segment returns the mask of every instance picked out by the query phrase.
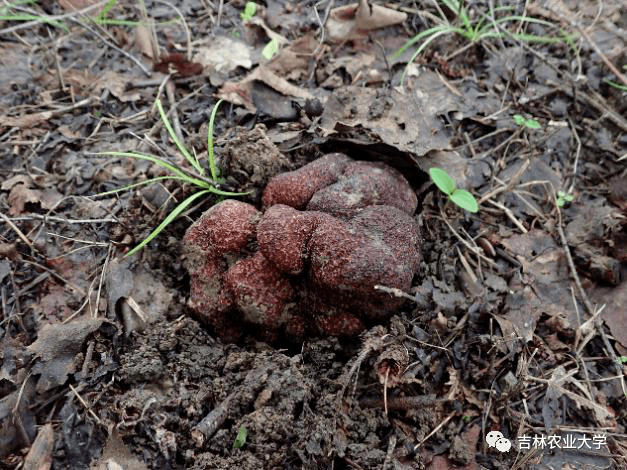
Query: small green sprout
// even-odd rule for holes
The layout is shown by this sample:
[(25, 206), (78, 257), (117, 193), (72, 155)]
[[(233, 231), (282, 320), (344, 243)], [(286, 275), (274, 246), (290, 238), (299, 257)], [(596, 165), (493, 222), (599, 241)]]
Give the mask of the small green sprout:
[(262, 51), (262, 56), (268, 60), (272, 59), (278, 52), (279, 48), (279, 43), (277, 39), (273, 38), (266, 44)]
[(239, 429), (236, 437), (233, 444), (233, 448), (236, 449), (242, 448), (245, 444), (248, 432), (246, 427), (242, 425)]
[(250, 1), (245, 4), (245, 6), (244, 11), (240, 13), (240, 18), (241, 16), (242, 21), (247, 21), (251, 20), (254, 15), (255, 17), (257, 6), (255, 2)]
[[(433, 40), (443, 35), (456, 34), (473, 43), (485, 40), (499, 38), (503, 39), (509, 37), (520, 42), (549, 44), (565, 42), (574, 49), (574, 41), (561, 30), (559, 36), (535, 35), (520, 31), (520, 27), (529, 24), (535, 24), (550, 27), (555, 27), (553, 23), (538, 18), (514, 14), (516, 6), (512, 5), (494, 7), (486, 14), (473, 16), (463, 0), (437, 0), (436, 5), (441, 17), (433, 16), (438, 24), (421, 32), (406, 42), (392, 57), (398, 57), (406, 50), (416, 44), (421, 43), (410, 59), (401, 77), (401, 85), (403, 84), (408, 68)], [(510, 24), (518, 26), (518, 31), (511, 32), (505, 28)], [(445, 9), (453, 14), (455, 22), (451, 23), (445, 13)]]
[(560, 208), (564, 207), (565, 204), (568, 203), (572, 202), (574, 200), (574, 196), (572, 194), (566, 193), (562, 191), (558, 191), (557, 196), (557, 204)]
[(196, 200), (211, 193), (220, 196), (240, 196), (248, 193), (239, 193), (224, 191), (218, 187), (223, 181), (220, 177), (215, 161), (213, 142), (213, 132), (216, 113), (219, 106), (223, 100), (219, 100), (213, 107), (209, 122), (207, 151), (208, 155), (208, 164), (210, 172), (210, 178), (206, 176), (206, 172), (196, 156), (191, 154), (177, 136), (162, 106), (161, 102), (158, 98), (155, 103), (165, 128), (178, 149), (192, 167), (193, 171), (176, 166), (167, 160), (153, 155), (136, 152), (105, 152), (98, 154), (116, 157), (126, 157), (149, 161), (162, 167), (169, 171), (170, 175), (156, 177), (99, 194), (95, 196), (103, 196), (132, 189), (136, 187), (164, 180), (175, 180), (194, 185), (201, 190), (189, 196), (176, 206), (156, 228), (141, 242), (124, 256), (130, 256), (138, 252), (161, 232)]
[(620, 365), (627, 363), (627, 356), (620, 356), (615, 358), (616, 362)]
[(478, 212), (478, 205), (476, 200), (472, 194), (464, 189), (456, 188), (456, 183), (448, 174), (445, 170), (433, 167), (429, 169), (429, 173), (432, 180), (435, 184), (443, 193), (447, 195), (450, 200), (463, 209), (474, 214)]
[(542, 128), (540, 124), (537, 120), (529, 118), (526, 118), (519, 114), (515, 114), (513, 117), (515, 123), (519, 126), (523, 126), (530, 129), (537, 129)]

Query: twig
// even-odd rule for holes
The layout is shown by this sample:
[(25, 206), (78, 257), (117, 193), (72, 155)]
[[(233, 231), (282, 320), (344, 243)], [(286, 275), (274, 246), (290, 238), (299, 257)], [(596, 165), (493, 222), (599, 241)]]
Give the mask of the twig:
[(329, 16), (331, 8), (332, 8), (335, 0), (330, 0), (325, 10), (324, 18), (322, 20), (320, 17), (317, 8), (322, 2), (317, 2), (313, 7), (314, 13), (319, 24), (321, 34), (318, 46), (316, 48), (311, 55), (315, 56), (318, 51), (320, 47), (322, 47), (325, 40), (325, 26)]
[(573, 134), (577, 143), (577, 147), (575, 155), (573, 166), (573, 179), (567, 193), (572, 193), (574, 188), (577, 177), (578, 164), (580, 156), (582, 145), (581, 141), (573, 121), (569, 116), (568, 121), (570, 125)]
[(445, 215), (442, 209), (440, 209), (440, 213), (443, 220), (447, 226), (458, 240), (472, 252), (477, 256), (485, 261), (490, 265), (496, 268), (498, 267), (495, 261), (491, 259), (480, 253), (480, 249), (477, 247), (472, 245), (459, 234), (452, 226)]
[(618, 376), (619, 376), (623, 393), (627, 396), (627, 386), (624, 379), (624, 375), (621, 366), (612, 359), (617, 356), (603, 328), (602, 322), (600, 317), (600, 313), (595, 310), (586, 293), (583, 288), (575, 267), (565, 234), (563, 230), (561, 212), (560, 208), (555, 204), (558, 216), (557, 228), (561, 241), (563, 245), (567, 260), (572, 277), (580, 294), (581, 299), (589, 315), (596, 317), (595, 321), (595, 325), (600, 335), (609, 358), (611, 359)]
[(0, 212), (0, 218), (1, 218), (9, 225), (11, 229), (13, 229), (20, 239), (26, 243), (30, 249), (34, 249), (32, 243), (24, 234), (4, 213)]
[(69, 384), (69, 387), (72, 391), (79, 401), (89, 413), (96, 421), (100, 426), (102, 423), (100, 419), (91, 408), (83, 399), (76, 389), (71, 385), (73, 384)]
[(156, 0), (156, 2), (166, 5), (172, 8), (179, 16), (181, 18), (186, 35), (187, 43), (187, 59), (191, 61), (192, 57), (191, 33), (189, 28), (185, 20), (185, 18), (181, 11), (173, 4), (167, 1), (163, 0)]
[(31, 214), (27, 216), (22, 216), (10, 218), (6, 218), (7, 223), (14, 221), (25, 221), (34, 219), (54, 222), (58, 222), (72, 224), (80, 224), (103, 223), (116, 223), (119, 221), (116, 219), (67, 219), (63, 217), (42, 215), (40, 214)]
[(523, 233), (527, 233), (528, 231), (521, 222), (517, 219), (511, 210), (502, 204), (496, 201), (490, 199), (490, 200), (485, 201), (497, 207), (503, 211), (506, 215), (519, 229)]
[(14, 126), (21, 127), (22, 125), (26, 126), (30, 123), (37, 123), (47, 121), (79, 108), (88, 106), (99, 101), (98, 97), (90, 97), (71, 105), (48, 111), (43, 111), (38, 113), (28, 114), (16, 117), (2, 116), (3, 124), (7, 126)]
[(448, 416), (440, 423), (426, 436), (417, 444), (415, 445), (413, 450), (415, 452), (432, 436), (436, 433), (454, 417), (456, 413), (454, 412)]
[(219, 0), (218, 10), (216, 24), (217, 27), (220, 27), (221, 20), (223, 12), (223, 8), (224, 0)]
[(585, 30), (572, 22), (570, 22), (573, 27), (579, 32), (600, 57), (603, 62), (618, 79), (625, 85), (627, 85), (627, 79), (614, 65), (607, 57), (590, 37)]
[(94, 318), (98, 316), (98, 307), (105, 276), (111, 256), (113, 249), (113, 245), (110, 243), (107, 253), (102, 269), (100, 277), (98, 289), (96, 297), (96, 308)]
[(111, 42), (94, 29), (80, 21), (70, 17), (70, 20), (87, 30), (96, 36), (102, 41), (110, 47), (128, 58), (136, 64), (142, 71), (146, 76), (151, 77), (151, 72), (135, 57), (131, 54), (125, 51), (116, 45)]
[(416, 301), (415, 297), (408, 294), (400, 289), (381, 285), (375, 285), (373, 289), (378, 290), (390, 294), (398, 298), (403, 298), (411, 300), (415, 302)]
[(191, 429), (191, 436), (197, 447), (202, 447), (204, 444), (224, 423), (227, 417), (231, 404), (239, 394), (237, 392), (233, 392), (206, 416), (195, 426)]
[(392, 434), (390, 437), (388, 444), (388, 447), (384, 461), (381, 468), (384, 470), (387, 468), (392, 460), (393, 454), (396, 447), (397, 441), (396, 435)]
[[(22, 262), (35, 266), (38, 268), (43, 270), (57, 278), (65, 284), (81, 295), (85, 295), (85, 291), (78, 286), (72, 283), (54, 271), (36, 262), (23, 259)], [(20, 292), (21, 292), (25, 289), (21, 289)]]
[(174, 85), (171, 79), (166, 82), (165, 89), (167, 98), (170, 105), (170, 109), (168, 113), (174, 129), (176, 135), (180, 141), (180, 142), (184, 142), (184, 140), (180, 125), (179, 117), (178, 116), (176, 99), (174, 89)]
[(482, 196), (478, 201), (478, 205), (480, 205), (487, 200), (496, 195), (502, 192), (507, 191), (514, 187), (518, 182), (518, 181), (530, 165), (530, 159), (527, 158), (516, 172), (510, 179), (508, 183), (496, 188)]
[[(74, 312), (64, 320), (60, 323), (64, 324), (68, 323), (73, 319), (79, 315), (80, 313), (85, 307), (89, 302), (89, 294), (88, 294), (83, 302), (75, 312)], [(92, 287), (95, 281), (95, 277), (91, 282), (89, 290), (90, 292)]]

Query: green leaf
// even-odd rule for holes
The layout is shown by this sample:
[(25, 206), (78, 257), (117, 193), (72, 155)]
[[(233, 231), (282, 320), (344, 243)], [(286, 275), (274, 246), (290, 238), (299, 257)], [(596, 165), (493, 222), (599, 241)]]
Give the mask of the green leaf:
[(445, 170), (435, 167), (429, 169), (429, 173), (432, 180), (441, 191), (446, 194), (450, 196), (455, 190), (456, 185), (455, 182), (448, 174)]
[(515, 124), (520, 126), (524, 125), (525, 119), (522, 115), (519, 114), (515, 114), (513, 117)]
[(200, 191), (190, 196), (183, 201), (160, 223), (158, 227), (154, 230), (139, 244), (127, 253), (124, 257), (132, 256), (140, 250), (151, 241), (160, 233), (193, 202), (200, 197), (213, 191), (208, 189), (206, 190)]
[(526, 127), (532, 129), (537, 129), (541, 128), (541, 126), (540, 124), (537, 120), (533, 119), (526, 119), (525, 124)]
[(450, 198), (455, 204), (471, 213), (477, 213), (479, 209), (477, 202), (473, 195), (469, 192), (465, 190), (461, 189), (456, 189), (450, 196)]
[(520, 126), (524, 126), (531, 129), (538, 129), (541, 127), (540, 123), (536, 120), (534, 119), (526, 118), (519, 114), (515, 114), (513, 117), (515, 123)]
[(237, 435), (233, 444), (233, 448), (236, 449), (243, 447), (246, 441), (247, 435), (247, 428), (242, 425), (239, 429)]
[(268, 60), (272, 59), (278, 52), (279, 48), (279, 43), (277, 39), (273, 37), (273, 39), (269, 41), (263, 49), (262, 52), (263, 57), (267, 59)]
[(240, 13), (240, 18), (241, 16), (242, 21), (247, 21), (251, 19), (256, 14), (256, 10), (257, 6), (255, 2), (248, 1), (246, 4), (243, 12)]

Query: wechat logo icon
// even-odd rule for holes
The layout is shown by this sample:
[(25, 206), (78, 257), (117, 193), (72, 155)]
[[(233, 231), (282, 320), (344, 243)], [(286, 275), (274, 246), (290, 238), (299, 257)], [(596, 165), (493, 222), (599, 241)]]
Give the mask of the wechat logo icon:
[(508, 452), (511, 447), (511, 442), (503, 436), (502, 432), (496, 431), (490, 431), (486, 436), (485, 440), (489, 447), (495, 447), (498, 451), (503, 452)]

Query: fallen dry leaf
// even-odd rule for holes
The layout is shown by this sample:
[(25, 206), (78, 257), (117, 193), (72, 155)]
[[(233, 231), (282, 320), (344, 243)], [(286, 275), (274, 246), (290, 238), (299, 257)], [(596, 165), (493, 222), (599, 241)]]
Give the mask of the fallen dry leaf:
[(135, 45), (140, 52), (145, 56), (151, 59), (155, 59), (158, 55), (158, 51), (153, 51), (153, 44), (151, 30), (148, 26), (141, 24), (135, 28)]
[(24, 460), (23, 465), (23, 469), (43, 470), (47, 470), (51, 468), (52, 464), (52, 453), (54, 446), (54, 430), (52, 424), (48, 423), (39, 429), (37, 436)]
[(45, 324), (38, 334), (38, 339), (26, 349), (40, 361), (35, 363), (32, 369), (33, 375), (40, 375), (36, 388), (40, 393), (65, 383), (68, 375), (74, 373), (80, 365), (75, 363), (75, 355), (83, 349), (83, 345), (88, 336), (98, 330), (104, 323), (105, 319), (84, 318), (86, 319), (78, 319), (66, 324)]
[(327, 28), (327, 38), (331, 41), (344, 41), (352, 39), (357, 39), (365, 37), (369, 31), (401, 23), (407, 19), (407, 14), (402, 12), (375, 4), (368, 4), (367, 0), (360, 0), (359, 3), (350, 4), (345, 6), (335, 8), (331, 10), (326, 26)]
[(193, 57), (194, 62), (200, 63), (208, 71), (214, 70), (226, 74), (234, 70), (239, 67), (250, 69), (253, 64), (251, 56), (252, 51), (250, 46), (243, 41), (223, 36), (213, 38), (210, 44), (198, 48), (198, 52)]
[(256, 108), (252, 96), (252, 89), (254, 81), (260, 81), (281, 94), (287, 97), (293, 97), (305, 99), (314, 99), (313, 95), (307, 90), (299, 87), (290, 83), (285, 79), (272, 72), (267, 66), (263, 65), (258, 67), (246, 77), (242, 80), (238, 82), (226, 82), (220, 89), (218, 93), (218, 97), (234, 104), (244, 106), (249, 112), (256, 113)]
[(10, 207), (9, 212), (10, 215), (15, 216), (21, 214), (24, 210), (26, 203), (35, 203), (39, 202), (39, 196), (36, 191), (32, 190), (26, 185), (22, 183), (20, 183), (13, 186), (8, 196), (7, 201)]

